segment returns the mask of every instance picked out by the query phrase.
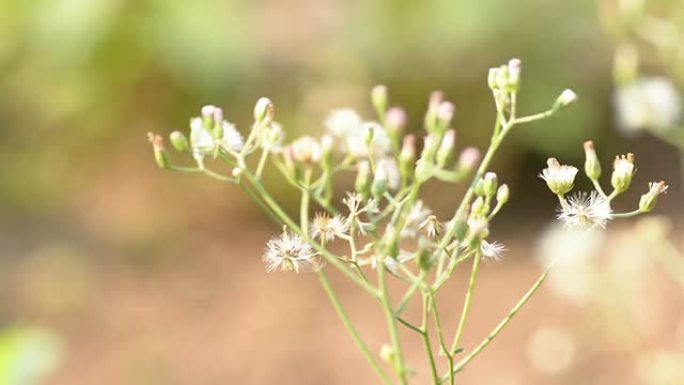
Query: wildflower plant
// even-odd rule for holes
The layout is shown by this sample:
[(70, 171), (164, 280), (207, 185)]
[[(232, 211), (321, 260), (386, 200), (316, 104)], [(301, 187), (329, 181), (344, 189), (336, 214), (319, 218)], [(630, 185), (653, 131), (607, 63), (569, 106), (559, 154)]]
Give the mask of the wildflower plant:
[(594, 145), (592, 141), (585, 141), (584, 146), (585, 156), (584, 173), (594, 186), (594, 190), (590, 192), (576, 192), (570, 195), (574, 187), (575, 177), (579, 170), (573, 166), (560, 164), (556, 158), (549, 158), (547, 162), (548, 166), (539, 175), (546, 183), (551, 192), (558, 196), (560, 203), (557, 218), (569, 227), (604, 228), (611, 219), (632, 217), (650, 212), (654, 209), (659, 196), (667, 191), (668, 185), (663, 181), (649, 183), (648, 189), (641, 197), (633, 211), (621, 213), (612, 212), (611, 204), (615, 198), (624, 193), (630, 188), (633, 176), (636, 171), (634, 154), (630, 153), (616, 156), (613, 165), (613, 169), (610, 179), (613, 190), (610, 194), (606, 194), (599, 180), (602, 172), (602, 167), (598, 159)]
[[(475, 147), (467, 147), (457, 155), (455, 151), (457, 131), (451, 127), (456, 107), (439, 92), (431, 94), (423, 121), (423, 139), (406, 132), (406, 114), (401, 108), (389, 106), (387, 88), (383, 86), (372, 88), (371, 99), (376, 115), (375, 121), (366, 121), (352, 109), (335, 109), (325, 121), (326, 132), (319, 138), (307, 135), (286, 143), (281, 125), (275, 121), (274, 106), (268, 98), (262, 98), (256, 103), (252, 128), (243, 135), (226, 120), (220, 107), (203, 106), (200, 116), (191, 120), (190, 139), (178, 131), (170, 135), (173, 148), (194, 158), (194, 165), (182, 166), (173, 164), (160, 136), (150, 134), (156, 162), (161, 168), (191, 173), (201, 173), (221, 181), (238, 185), (252, 200), (283, 227), (282, 232), (267, 243), (263, 258), (267, 271), (311, 272), (317, 276), (331, 303), (363, 355), (384, 384), (409, 384), (413, 371), (405, 359), (399, 328), (408, 328), (421, 339), (433, 384), (454, 383), (456, 374), (462, 370), (491, 343), (539, 288), (548, 274), (546, 269), (493, 330), (478, 345), (467, 347), (462, 344), (482, 259), (500, 259), (506, 247), (492, 239), (489, 225), (509, 200), (510, 190), (490, 168), (493, 158), (509, 133), (518, 126), (550, 117), (574, 103), (578, 96), (566, 89), (545, 112), (520, 117), (517, 104), (521, 80), (521, 60), (513, 59), (506, 64), (489, 70), (488, 81), (496, 108), (496, 116), (489, 146), (482, 157)], [(339, 271), (378, 303), (387, 325), (387, 344), (373, 348), (367, 345), (340, 301), (328, 278), (329, 270)], [(619, 193), (584, 196), (565, 201), (565, 196), (572, 188), (577, 169), (551, 161), (542, 175), (567, 210), (567, 222), (592, 222), (600, 226), (617, 215), (601, 207)], [(455, 270), (470, 262), (470, 275), (459, 320), (450, 333), (440, 316), (437, 297), (440, 290), (451, 278)], [(441, 217), (431, 211), (421, 198), (426, 182), (435, 180), (447, 184), (469, 183), (467, 189), (449, 217)], [(285, 181), (300, 193), (299, 217), (291, 217), (263, 184), (263, 172), (269, 161)], [(355, 176), (352, 191), (334, 191), (333, 180), (339, 173), (351, 173)], [(418, 296), (422, 307), (420, 319), (416, 321), (405, 317), (405, 310)], [(221, 159), (230, 171), (221, 173), (207, 166), (205, 158)], [(622, 188), (629, 185), (630, 170), (621, 166), (616, 181)], [(404, 282), (403, 293), (389, 292), (389, 280)], [(654, 191), (644, 208), (658, 196)]]

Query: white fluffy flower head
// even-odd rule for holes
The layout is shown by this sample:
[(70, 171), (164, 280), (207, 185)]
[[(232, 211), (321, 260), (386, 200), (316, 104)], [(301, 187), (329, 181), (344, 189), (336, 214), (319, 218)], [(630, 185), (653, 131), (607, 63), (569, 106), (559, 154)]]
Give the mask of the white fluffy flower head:
[(571, 191), (574, 185), (574, 182), (578, 169), (572, 166), (560, 164), (556, 158), (548, 158), (547, 163), (548, 167), (543, 170), (539, 175), (547, 184), (550, 190), (557, 195), (564, 195)]
[(589, 194), (585, 192), (578, 192), (566, 200), (559, 210), (558, 219), (565, 223), (568, 227), (585, 227), (592, 228), (599, 227), (604, 228), (609, 220), (612, 219), (612, 211), (609, 202), (595, 191), (593, 191)]
[(491, 261), (498, 261), (502, 258), (503, 254), (506, 250), (506, 246), (498, 242), (489, 242), (485, 240), (482, 240), (480, 248), (481, 248), (482, 257), (487, 259)]
[(348, 228), (348, 224), (338, 215), (333, 216), (331, 217), (324, 213), (317, 213), (312, 220), (310, 231), (312, 238), (327, 242), (333, 241), (335, 238), (346, 235)]
[(262, 258), (266, 265), (267, 272), (278, 271), (295, 271), (295, 272), (315, 270), (319, 265), (316, 259), (316, 254), (310, 245), (302, 237), (284, 231), (281, 235), (272, 239), (268, 242), (266, 251)]

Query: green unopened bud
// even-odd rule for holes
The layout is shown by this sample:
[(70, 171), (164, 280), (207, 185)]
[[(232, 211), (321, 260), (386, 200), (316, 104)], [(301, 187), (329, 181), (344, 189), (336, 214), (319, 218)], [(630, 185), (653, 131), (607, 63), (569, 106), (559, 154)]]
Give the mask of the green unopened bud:
[(570, 106), (576, 102), (578, 98), (575, 92), (569, 89), (565, 89), (567, 90), (563, 90), (554, 103), (552, 109), (556, 111), (559, 110), (564, 109)]
[(474, 215), (486, 216), (488, 209), (483, 197), (479, 197), (472, 203), (471, 208), (471, 213)]
[(440, 144), (436, 138), (436, 134), (429, 134), (424, 138), (423, 149), (421, 155), (421, 159), (428, 164), (434, 163), (435, 159), (436, 153)]
[(364, 138), (364, 142), (368, 148), (371, 148), (376, 128), (376, 123), (365, 123), (363, 126)]
[(468, 217), (468, 213), (466, 209), (462, 214), (458, 215), (450, 224), (450, 226), (454, 226), (454, 235), (456, 239), (460, 242), (464, 240), (468, 229), (467, 219)]
[(594, 145), (592, 141), (587, 141), (584, 143), (585, 157), (585, 165), (584, 163), (585, 172), (588, 178), (595, 181), (599, 179), (601, 175), (602, 169), (595, 150)]
[(509, 187), (505, 184), (502, 184), (497, 190), (496, 198), (497, 202), (497, 204), (502, 205), (506, 203), (509, 199), (510, 195), (510, 191)]
[(491, 90), (494, 90), (498, 89), (498, 85), (497, 80), (499, 77), (499, 69), (498, 67), (494, 67), (489, 69), (487, 80), (488, 86)]
[(658, 182), (653, 182), (649, 183), (649, 191), (641, 196), (639, 204), (639, 210), (644, 213), (652, 211), (656, 205), (658, 196), (666, 192), (669, 186), (663, 181)]
[(371, 173), (370, 162), (363, 160), (365, 161), (360, 161), (357, 165), (357, 173), (355, 183), (355, 190), (363, 197), (367, 197), (370, 191), (372, 181), (371, 177)]
[(617, 193), (622, 193), (628, 190), (630, 186), (635, 169), (634, 160), (634, 154), (628, 153), (629, 154), (617, 156), (613, 164), (614, 168), (611, 178), (611, 185)]
[(487, 172), (483, 179), (483, 188), (484, 194), (488, 197), (492, 197), (496, 194), (498, 186), (498, 181), (496, 173), (492, 172)]
[(323, 169), (327, 170), (331, 169), (333, 164), (334, 158), (334, 138), (330, 135), (324, 135), (321, 139), (321, 147), (322, 153), (321, 164)]
[(419, 267), (423, 271), (428, 271), (431, 266), (433, 261), (432, 256), (433, 255), (427, 247), (420, 247), (419, 245), (419, 250), (415, 257), (415, 262)]
[(175, 131), (170, 134), (170, 141), (175, 149), (180, 152), (187, 152), (190, 148), (188, 140), (186, 136), (182, 132), (178, 131)]
[(214, 127), (214, 111), (216, 107), (212, 105), (206, 105), (201, 108), (202, 122), (203, 126), (208, 130), (209, 130), (211, 133)]
[(485, 196), (484, 181), (481, 177), (476, 183), (474, 187), (474, 193), (479, 197)]
[(377, 167), (374, 178), (371, 187), (371, 193), (374, 198), (379, 199), (387, 192), (389, 180), (388, 176), (387, 171), (384, 167)]
[(456, 130), (448, 130), (445, 134), (439, 147), (436, 156), (437, 165), (440, 167), (444, 167), (448, 162), (455, 144), (456, 136)]
[(512, 58), (514, 59), (509, 60), (507, 68), (508, 68), (508, 77), (507, 81), (506, 88), (514, 92), (520, 90), (521, 76), (521, 60), (516, 58)]
[(163, 138), (159, 135), (154, 134), (150, 132), (148, 134), (148, 139), (153, 147), (154, 154), (155, 160), (158, 166), (163, 169), (168, 169), (171, 165), (170, 157), (164, 146), (163, 142)]
[(406, 182), (413, 172), (413, 168), (416, 154), (415, 143), (415, 137), (412, 133), (404, 137), (402, 147), (399, 156), (399, 168), (402, 181)]
[(255, 122), (265, 125), (269, 123), (273, 120), (275, 112), (273, 103), (270, 99), (265, 97), (260, 97), (255, 105), (254, 112), (254, 116)]
[(371, 100), (372, 104), (375, 109), (378, 116), (384, 116), (387, 108), (388, 97), (387, 87), (383, 85), (376, 85), (371, 92)]

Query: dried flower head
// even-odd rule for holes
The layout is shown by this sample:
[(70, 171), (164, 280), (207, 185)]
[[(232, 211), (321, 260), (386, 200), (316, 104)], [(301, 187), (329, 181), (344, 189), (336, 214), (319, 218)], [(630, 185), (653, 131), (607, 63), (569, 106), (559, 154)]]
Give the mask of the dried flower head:
[(278, 271), (294, 271), (298, 273), (301, 271), (310, 271), (318, 268), (318, 263), (316, 259), (316, 254), (310, 245), (301, 236), (284, 231), (281, 235), (268, 241), (266, 251), (262, 258), (266, 265), (267, 272)]
[(570, 227), (590, 227), (588, 228), (598, 227), (605, 228), (608, 221), (612, 219), (612, 212), (609, 201), (604, 198), (595, 191), (593, 191), (589, 194), (585, 192), (578, 192), (566, 200), (559, 210), (558, 219)]
[(557, 195), (564, 195), (571, 191), (574, 186), (574, 182), (578, 169), (572, 166), (560, 164), (556, 158), (548, 158), (547, 163), (548, 167), (543, 170), (539, 175), (547, 184), (550, 190)]
[(348, 228), (347, 223), (338, 215), (332, 216), (332, 217), (325, 213), (317, 213), (312, 220), (310, 232), (312, 238), (327, 242), (333, 241), (336, 238), (346, 235)]

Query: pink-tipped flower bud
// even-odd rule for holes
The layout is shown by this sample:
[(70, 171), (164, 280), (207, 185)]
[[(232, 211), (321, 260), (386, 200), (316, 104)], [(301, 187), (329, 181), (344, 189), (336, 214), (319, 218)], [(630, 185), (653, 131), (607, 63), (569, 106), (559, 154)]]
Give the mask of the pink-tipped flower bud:
[(473, 147), (468, 147), (461, 152), (457, 165), (459, 170), (466, 172), (470, 172), (476, 167), (480, 160), (480, 152), (477, 148)]
[(149, 140), (153, 147), (154, 154), (155, 160), (157, 164), (160, 168), (166, 169), (170, 167), (171, 163), (169, 155), (164, 146), (162, 137), (149, 131), (147, 135)]
[(404, 128), (407, 121), (407, 117), (406, 113), (403, 108), (397, 107), (392, 107), (387, 111), (386, 116), (386, 126), (387, 130), (391, 133), (397, 133), (401, 132)]
[(454, 115), (455, 111), (455, 105), (448, 101), (443, 101), (439, 106), (437, 112), (437, 117), (438, 121), (444, 125), (448, 125), (452, 119)]
[(585, 159), (585, 173), (589, 179), (594, 180), (594, 181), (599, 179), (602, 171), (600, 162), (599, 161), (592, 141), (587, 141), (584, 143)]
[(443, 138), (439, 148), (437, 152), (436, 158), (438, 166), (444, 167), (449, 160), (456, 141), (456, 130), (448, 130), (445, 134)]

